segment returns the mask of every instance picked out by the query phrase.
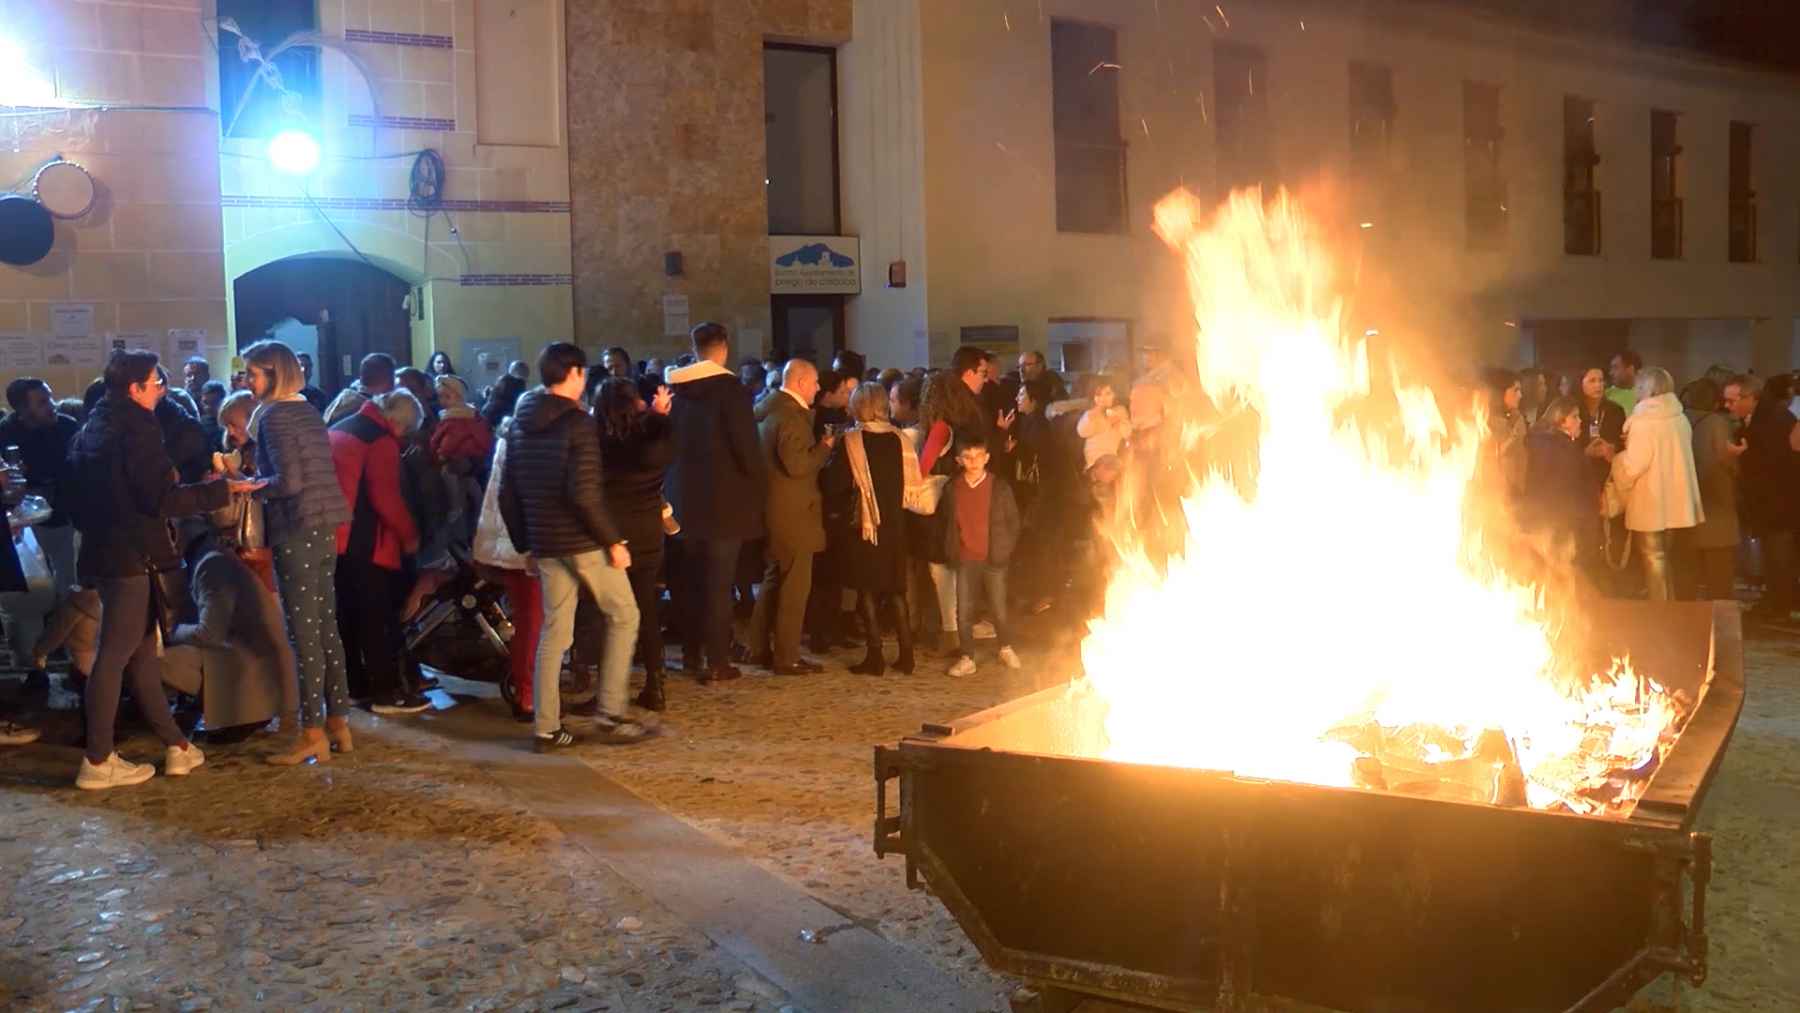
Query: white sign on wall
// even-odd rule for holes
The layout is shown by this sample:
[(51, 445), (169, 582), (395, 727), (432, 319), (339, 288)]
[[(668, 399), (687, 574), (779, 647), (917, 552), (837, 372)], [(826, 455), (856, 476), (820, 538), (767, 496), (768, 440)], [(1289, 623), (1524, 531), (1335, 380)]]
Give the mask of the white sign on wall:
[(856, 237), (828, 236), (770, 236), (771, 294), (856, 294), (860, 292), (860, 240)]

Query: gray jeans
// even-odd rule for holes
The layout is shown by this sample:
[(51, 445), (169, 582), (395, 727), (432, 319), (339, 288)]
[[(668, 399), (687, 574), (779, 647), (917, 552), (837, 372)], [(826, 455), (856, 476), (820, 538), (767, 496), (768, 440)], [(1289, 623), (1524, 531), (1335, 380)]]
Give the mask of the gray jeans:
[(537, 559), (544, 620), (538, 645), (533, 689), (536, 732), (547, 735), (560, 728), (560, 676), (564, 655), (573, 642), (578, 594), (584, 585), (605, 620), (606, 628), (601, 662), (599, 700), (603, 714), (620, 718), (627, 712), (629, 674), (640, 618), (626, 570), (611, 566), (604, 552), (598, 550), (573, 556)]
[(114, 750), (114, 729), (124, 676), (129, 676), (139, 711), (165, 745), (178, 745), (186, 741), (169, 710), (163, 686), (158, 637), (150, 612), (151, 592), (149, 576), (97, 580), (102, 603), (98, 653), (85, 690), (87, 740), (84, 753), (92, 763), (102, 763)]

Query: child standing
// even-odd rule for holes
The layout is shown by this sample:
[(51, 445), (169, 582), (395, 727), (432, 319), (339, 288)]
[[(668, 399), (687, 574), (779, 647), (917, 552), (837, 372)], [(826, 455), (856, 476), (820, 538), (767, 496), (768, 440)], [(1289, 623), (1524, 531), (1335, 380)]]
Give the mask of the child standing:
[(1006, 613), (1007, 598), (1006, 569), (1019, 538), (1020, 515), (1010, 486), (987, 471), (990, 452), (983, 437), (973, 436), (963, 439), (956, 456), (962, 473), (947, 482), (938, 511), (945, 519), (944, 551), (951, 566), (955, 568), (959, 657), (947, 674), (961, 679), (977, 672), (973, 655), (972, 623), (984, 597), (993, 616), (999, 661), (1012, 670), (1022, 666), (1011, 642)]
[(1084, 470), (1089, 470), (1105, 456), (1119, 456), (1125, 439), (1131, 432), (1131, 415), (1126, 407), (1118, 403), (1117, 394), (1110, 380), (1103, 377), (1096, 381), (1092, 396), (1094, 405), (1080, 417), (1077, 427), (1077, 435), (1083, 439)]

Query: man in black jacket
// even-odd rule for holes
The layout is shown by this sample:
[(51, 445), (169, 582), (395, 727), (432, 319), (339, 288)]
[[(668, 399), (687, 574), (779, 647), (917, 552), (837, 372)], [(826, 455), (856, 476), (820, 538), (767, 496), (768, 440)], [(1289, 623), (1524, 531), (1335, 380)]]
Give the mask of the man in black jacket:
[(667, 378), (673, 393), (672, 419), (675, 457), (667, 478), (666, 493), (680, 527), (686, 573), (671, 581), (684, 591), (682, 612), (687, 620), (683, 650), (684, 668), (708, 683), (738, 678), (742, 674), (732, 663), (730, 589), (742, 543), (764, 535), (764, 509), (767, 483), (766, 464), (757, 432), (750, 396), (726, 365), (730, 351), (727, 329), (717, 323), (702, 323), (691, 331), (696, 363), (669, 371)]
[(543, 386), (521, 395), (508, 430), (504, 468), (498, 477), (500, 510), (510, 539), (519, 551), (531, 554), (537, 567), (544, 613), (534, 677), (535, 745), (540, 753), (571, 746), (577, 741), (561, 724), (560, 677), (564, 655), (573, 641), (578, 593), (584, 586), (607, 622), (600, 676), (601, 729), (606, 743), (625, 744), (644, 740), (652, 732), (627, 716), (629, 672), (640, 616), (628, 578), (630, 551), (603, 503), (599, 428), (578, 404), (588, 373), (585, 353), (572, 343), (556, 342), (546, 347), (537, 361)]
[(230, 493), (255, 491), (263, 482), (234, 480), (179, 485), (154, 412), (168, 386), (154, 353), (132, 350), (113, 351), (104, 374), (107, 392), (70, 445), (67, 479), (79, 493), (69, 504), (82, 539), (77, 566), (85, 579), (96, 584), (103, 602), (98, 651), (85, 693), (87, 741), (76, 785), (87, 790), (137, 784), (153, 776), (154, 768), (125, 761), (114, 752), (114, 726), (123, 677), (129, 673), (139, 709), (166, 746), (165, 774), (180, 777), (201, 765), (204, 756), (186, 740), (169, 713), (162, 688), (158, 626), (153, 607), (162, 591), (154, 575), (179, 571), (183, 563), (167, 528), (168, 519), (213, 511), (226, 506)]

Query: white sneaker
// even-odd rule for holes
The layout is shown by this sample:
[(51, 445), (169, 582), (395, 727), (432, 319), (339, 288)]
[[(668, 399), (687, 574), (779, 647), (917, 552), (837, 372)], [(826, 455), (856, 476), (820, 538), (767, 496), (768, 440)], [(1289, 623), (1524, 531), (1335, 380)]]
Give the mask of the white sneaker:
[(999, 649), (998, 656), (1002, 664), (1009, 669), (1017, 670), (1022, 667), (1021, 660), (1011, 646), (1004, 646)]
[(976, 673), (978, 667), (972, 657), (965, 655), (960, 657), (948, 670), (947, 675), (954, 678), (965, 678)]
[(173, 746), (166, 748), (164, 774), (173, 777), (187, 775), (204, 764), (206, 758), (200, 748), (190, 743), (185, 749)]
[(135, 764), (123, 759), (115, 752), (100, 764), (96, 765), (83, 756), (76, 783), (77, 787), (84, 790), (100, 790), (140, 784), (152, 778), (155, 773), (154, 767), (147, 764)]
[(973, 639), (982, 640), (988, 640), (997, 638), (997, 632), (992, 622), (985, 620), (981, 620), (974, 623), (971, 628)]
[(39, 729), (19, 724), (9, 721), (0, 720), (0, 745), (24, 745), (37, 741), (41, 734)]

